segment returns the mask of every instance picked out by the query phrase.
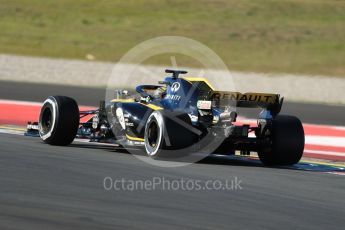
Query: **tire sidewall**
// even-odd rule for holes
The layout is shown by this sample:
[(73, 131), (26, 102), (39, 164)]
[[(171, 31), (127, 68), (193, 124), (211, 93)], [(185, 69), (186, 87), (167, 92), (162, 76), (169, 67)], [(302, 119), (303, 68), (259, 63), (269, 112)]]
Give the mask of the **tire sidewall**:
[[(43, 104), (40, 115), (39, 121), (39, 134), (43, 141), (48, 142), (49, 142), (49, 140), (53, 138), (55, 131), (56, 133), (56, 128), (58, 125), (58, 114), (59, 114), (57, 102), (54, 97), (48, 97)], [(42, 120), (43, 113), (46, 108), (48, 108), (51, 110), (52, 120), (52, 124), (48, 132), (44, 133), (41, 122)]]
[[(154, 111), (149, 117), (146, 124), (145, 129), (144, 139), (145, 143), (145, 148), (147, 155), (154, 158), (158, 156), (161, 151), (163, 145), (164, 139), (163, 141), (165, 130), (165, 128), (164, 119), (162, 115), (159, 111)], [(158, 141), (156, 147), (154, 147), (154, 148), (150, 146), (147, 136), (148, 136), (148, 129), (152, 122), (156, 122), (159, 130), (158, 135)]]
[[(76, 136), (78, 129), (80, 120), (79, 114), (79, 110), (78, 105), (74, 99), (68, 97), (62, 96), (49, 96), (43, 104), (41, 111), (39, 122), (39, 133), (42, 140), (46, 143), (53, 145), (61, 146), (65, 146), (71, 144)], [(47, 131), (42, 127), (43, 123), (43, 119), (45, 109), (51, 109), (51, 124), (49, 130)]]
[[(194, 150), (195, 138), (194, 133), (184, 126), (180, 123), (185, 123), (188, 125), (192, 126), (189, 115), (181, 111), (177, 111), (157, 110), (152, 113), (149, 117), (146, 124), (145, 129), (144, 141), (145, 143), (145, 149), (148, 156), (157, 159), (175, 159), (180, 158), (180, 159), (185, 157)], [(150, 147), (148, 141), (148, 128), (151, 121), (156, 121), (159, 127), (159, 141), (157, 141), (157, 144), (154, 149)], [(176, 121), (177, 118), (180, 121)]]
[(304, 132), (303, 127), (301, 121), (297, 117), (285, 115), (278, 115), (273, 121), (271, 132), (271, 147), (267, 150), (263, 150), (259, 151), (259, 156), (261, 161), (266, 165), (272, 166), (277, 165), (292, 165), (298, 163), (301, 158), (303, 154), (304, 146)]

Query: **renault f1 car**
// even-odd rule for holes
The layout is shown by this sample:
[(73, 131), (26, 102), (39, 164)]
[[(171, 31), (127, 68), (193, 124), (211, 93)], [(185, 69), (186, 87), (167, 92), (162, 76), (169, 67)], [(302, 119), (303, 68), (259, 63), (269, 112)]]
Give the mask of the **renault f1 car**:
[[(242, 155), (248, 155), (252, 152), (257, 152), (260, 159), (265, 165), (291, 165), (297, 163), (301, 159), (304, 148), (304, 131), (300, 120), (293, 116), (279, 115), (283, 102), (283, 98), (276, 94), (227, 92), (215, 90), (206, 79), (200, 78), (179, 77), (188, 72), (179, 70), (166, 70), (165, 72), (172, 75), (167, 77), (157, 85), (141, 85), (136, 88), (137, 96), (130, 96), (126, 90), (117, 90), (115, 99), (108, 101), (101, 101), (98, 109), (89, 111), (79, 111), (77, 103), (74, 99), (63, 96), (49, 96), (42, 106), (37, 129), (37, 132), (44, 142), (53, 145), (63, 146), (71, 144), (75, 138), (86, 138), (91, 141), (113, 143), (123, 146), (140, 146), (148, 156), (154, 158), (160, 158), (168, 155), (172, 156), (201, 150), (223, 155), (232, 154), (239, 150)], [(258, 114), (257, 125), (253, 126), (237, 122), (236, 107), (261, 108), (261, 112)], [(86, 116), (92, 116), (87, 122), (80, 123), (80, 118)], [(33, 133), (34, 129), (32, 125), (28, 127), (27, 134)]]

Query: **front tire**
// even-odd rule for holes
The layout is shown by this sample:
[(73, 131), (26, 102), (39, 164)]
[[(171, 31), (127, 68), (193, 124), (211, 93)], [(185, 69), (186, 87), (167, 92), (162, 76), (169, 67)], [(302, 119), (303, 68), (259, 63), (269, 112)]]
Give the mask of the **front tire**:
[(146, 124), (145, 129), (144, 142), (145, 140), (145, 149), (148, 156), (155, 159), (180, 157), (186, 155), (187, 153), (186, 149), (194, 144), (196, 139), (196, 135), (193, 131), (193, 129), (190, 118), (187, 114), (179, 112), (167, 111), (162, 110), (158, 110), (153, 112), (149, 117)]
[(63, 96), (49, 96), (43, 104), (40, 115), (39, 120), (39, 134), (42, 140), (46, 143), (51, 145), (64, 146), (68, 145), (72, 143), (77, 133), (79, 125), (79, 109), (76, 101), (71, 98)]
[(298, 163), (303, 155), (305, 139), (304, 134), (304, 130), (301, 121), (297, 118), (293, 116), (283, 115), (279, 115), (273, 120), (270, 137), (271, 141), (271, 145), (267, 148), (260, 150), (258, 153), (260, 160), (266, 165), (292, 165)]

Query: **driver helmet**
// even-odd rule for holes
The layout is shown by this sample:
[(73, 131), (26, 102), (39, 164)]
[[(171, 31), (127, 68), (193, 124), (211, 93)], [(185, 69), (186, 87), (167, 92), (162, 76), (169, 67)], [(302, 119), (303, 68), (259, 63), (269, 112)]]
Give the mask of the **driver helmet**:
[(162, 87), (160, 87), (155, 90), (154, 93), (153, 92), (155, 98), (157, 99), (161, 99), (165, 97), (166, 93), (166, 89), (168, 89), (164, 86)]

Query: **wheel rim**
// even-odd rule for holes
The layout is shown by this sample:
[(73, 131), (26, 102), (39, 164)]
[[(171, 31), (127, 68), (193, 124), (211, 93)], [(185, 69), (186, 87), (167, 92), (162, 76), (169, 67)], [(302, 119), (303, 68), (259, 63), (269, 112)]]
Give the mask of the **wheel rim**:
[(149, 125), (148, 128), (147, 139), (149, 146), (153, 149), (155, 149), (157, 147), (159, 135), (159, 128), (157, 122), (154, 120), (152, 120)]
[(164, 123), (163, 125), (163, 120), (159, 113), (154, 113), (149, 117), (145, 130), (145, 146), (146, 152), (148, 156), (153, 157), (159, 154), (161, 148), (163, 136), (163, 129)]
[(49, 132), (51, 128), (52, 122), (52, 112), (50, 108), (48, 107), (46, 108), (45, 108), (42, 114), (41, 125), (43, 135), (44, 134)]

